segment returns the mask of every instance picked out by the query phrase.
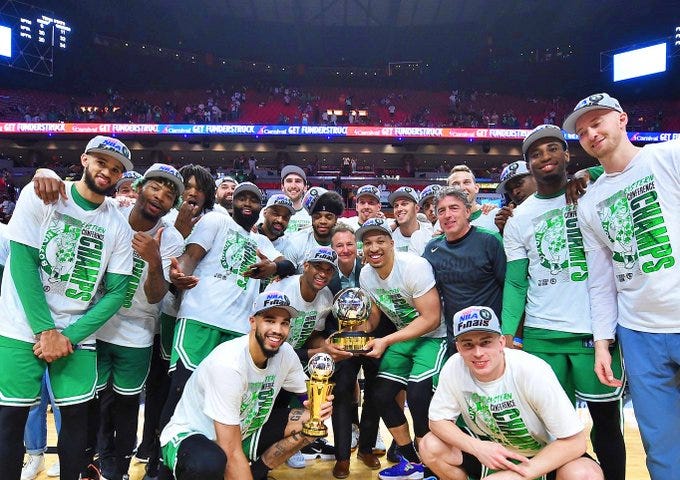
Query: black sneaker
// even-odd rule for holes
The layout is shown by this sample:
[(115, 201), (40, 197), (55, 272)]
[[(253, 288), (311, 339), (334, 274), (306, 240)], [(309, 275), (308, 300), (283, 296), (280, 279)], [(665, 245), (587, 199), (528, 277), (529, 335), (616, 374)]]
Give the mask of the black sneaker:
[(317, 439), (309, 445), (301, 449), (301, 451), (305, 460), (312, 460), (318, 458), (322, 460), (334, 460), (336, 450), (334, 446), (327, 443), (326, 439), (320, 438)]
[(388, 461), (394, 463), (398, 463), (401, 461), (402, 457), (399, 452), (398, 446), (397, 445), (395, 441), (393, 440), (387, 452), (387, 456), (386, 457)]

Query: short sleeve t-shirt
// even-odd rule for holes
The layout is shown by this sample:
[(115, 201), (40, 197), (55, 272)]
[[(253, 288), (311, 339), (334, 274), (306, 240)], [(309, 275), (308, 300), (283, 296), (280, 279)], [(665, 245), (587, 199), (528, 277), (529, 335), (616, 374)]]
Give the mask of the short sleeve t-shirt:
[(582, 238), (575, 206), (567, 204), (562, 192), (553, 198), (541, 198), (535, 195), (529, 197), (513, 211), (513, 216), (509, 218), (504, 230), (503, 242), (508, 262), (524, 259), (529, 259), (529, 288), (527, 294), (525, 326), (563, 332), (580, 333), (591, 333), (590, 304), (588, 299), (587, 282), (588, 272)]
[(495, 233), (499, 233), (498, 227), (495, 224), (495, 209), (486, 214), (483, 213), (481, 209), (472, 213), (470, 217), (470, 223), (475, 226), (480, 227)]
[(230, 217), (216, 212), (208, 212), (196, 225), (186, 243), (199, 245), (207, 252), (198, 264), (193, 274), (199, 278), (199, 282), (193, 289), (185, 290), (177, 317), (191, 319), (226, 330), (238, 333), (246, 333), (250, 330), (249, 319), (253, 301), (259, 292), (260, 280), (247, 277), (243, 275), (250, 266), (258, 262), (257, 250), (272, 261), (281, 255), (266, 237), (260, 234), (246, 231)]
[(395, 251), (404, 252), (410, 252), (419, 256), (423, 254), (425, 247), (432, 238), (432, 230), (425, 229), (420, 223), (420, 228), (417, 230), (409, 237), (404, 236), (398, 227), (392, 234), (392, 237), (394, 244)]
[[(360, 286), (396, 326), (399, 331), (421, 314), (415, 309), (414, 299), (421, 297), (435, 286), (435, 280), (431, 265), (424, 258), (405, 252), (395, 252), (394, 266), (388, 277), (384, 281), (370, 265), (364, 266), (360, 273)], [(441, 338), (446, 336), (446, 327), (442, 321), (438, 328), (422, 336), (433, 338)]]
[(680, 204), (680, 140), (644, 146), (622, 172), (602, 175), (589, 187), (585, 196), (578, 203), (578, 212), (586, 252), (604, 248), (610, 257), (614, 275), (613, 279), (595, 279), (600, 282), (614, 282), (617, 291), (618, 323), (626, 328), (649, 333), (680, 333), (678, 314), (680, 310), (680, 276), (677, 271), (680, 255), (680, 216), (678, 208)]
[[(96, 293), (106, 273), (129, 275), (132, 270), (132, 230), (112, 199), (106, 198), (103, 203), (93, 210), (84, 209), (72, 198), (75, 187), (72, 182), (66, 182), (66, 190), (69, 194), (69, 199), (45, 206), (34, 192), (32, 183), (22, 189), (15, 213), (7, 228), (7, 239), (37, 249), (40, 260), (40, 275), (46, 300), (57, 330), (61, 331), (78, 320), (92, 305)], [(28, 320), (9, 272), (12, 259), (10, 255), (3, 279), (0, 301), (0, 335), (29, 342), (35, 342)], [(82, 343), (94, 343), (93, 334)]]
[(290, 330), (287, 342), (297, 349), (302, 348), (313, 331), (323, 331), (325, 327), (325, 318), (330, 312), (333, 301), (333, 296), (328, 287), (325, 287), (317, 293), (315, 299), (311, 302), (307, 302), (302, 298), (300, 285), (301, 275), (294, 275), (283, 279), (275, 283), (269, 285), (266, 290), (274, 290), (282, 292), (286, 294), (290, 300), (292, 306), (297, 309), (299, 313), (296, 317), (292, 317), (290, 321)]
[(301, 230), (309, 229), (312, 223), (312, 219), (309, 213), (303, 208), (299, 209), (291, 217), (289, 221), (288, 225), (285, 231), (286, 234), (291, 234), (297, 232)]
[(298, 273), (302, 273), (304, 263), (312, 251), (322, 245), (317, 242), (312, 228), (309, 228), (302, 231), (297, 232), (290, 235), (286, 234), (287, 241), (284, 245), (285, 250), (283, 252), (284, 256), (294, 264)]
[(583, 427), (573, 406), (564, 392), (550, 366), (540, 358), (519, 350), (504, 349), (506, 365), (505, 371), (499, 379), (489, 382), (482, 382), (474, 378), (459, 353), (453, 355), (443, 367), (439, 377), (439, 383), (429, 407), (429, 420), (434, 421), (448, 420), (455, 422), (461, 415), (467, 427), (476, 435), (488, 438), (517, 453), (530, 457), (536, 455), (545, 445), (557, 439), (570, 437), (582, 431)]
[[(150, 304), (147, 300), (144, 288), (148, 275), (148, 263), (133, 251), (133, 268), (124, 303), (120, 310), (96, 332), (97, 339), (121, 346), (138, 348), (152, 346), (161, 303)], [(184, 248), (184, 240), (180, 233), (173, 227), (165, 227), (162, 221), (146, 233), (154, 237), (162, 226), (160, 253), (164, 277), (169, 283), (170, 258), (179, 256)], [(129, 217), (130, 209), (125, 215)]]
[(240, 425), (241, 439), (246, 440), (265, 424), (271, 413), (276, 397), (281, 389), (300, 394), (306, 392), (305, 375), (299, 360), (292, 347), (286, 343), (281, 346), (279, 352), (267, 360), (266, 368), (259, 368), (253, 361), (248, 348), (250, 336), (243, 336), (219, 345), (202, 361), (187, 383), (181, 398), (169, 423), (162, 431), (160, 439), (161, 445), (165, 445), (175, 437), (184, 433), (198, 433), (213, 441), (217, 438), (213, 422), (218, 422), (225, 425)]

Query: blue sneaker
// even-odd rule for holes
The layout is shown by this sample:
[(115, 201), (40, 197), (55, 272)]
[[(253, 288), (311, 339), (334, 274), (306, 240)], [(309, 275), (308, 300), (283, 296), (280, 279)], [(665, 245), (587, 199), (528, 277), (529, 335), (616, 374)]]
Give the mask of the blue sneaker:
[(402, 458), (400, 462), (379, 472), (378, 477), (382, 480), (422, 480), (424, 476), (424, 468), (422, 464), (418, 463), (412, 463)]

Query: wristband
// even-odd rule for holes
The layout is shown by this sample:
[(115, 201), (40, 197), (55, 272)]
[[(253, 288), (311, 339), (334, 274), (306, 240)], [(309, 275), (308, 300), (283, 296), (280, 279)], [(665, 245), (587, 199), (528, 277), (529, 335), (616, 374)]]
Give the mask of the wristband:
[(514, 337), (513, 340), (513, 347), (517, 348), (518, 349), (523, 349), (523, 339), (519, 337)]

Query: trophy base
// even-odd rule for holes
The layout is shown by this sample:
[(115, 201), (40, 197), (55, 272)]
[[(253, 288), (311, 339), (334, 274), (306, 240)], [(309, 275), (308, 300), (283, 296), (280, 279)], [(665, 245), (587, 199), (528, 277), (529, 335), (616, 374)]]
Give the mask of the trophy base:
[(343, 347), (345, 351), (357, 355), (365, 354), (368, 352), (365, 347), (368, 342), (373, 339), (367, 333), (359, 331), (341, 331), (333, 335), (332, 339), (332, 343)]
[(302, 434), (307, 436), (320, 438), (328, 436), (328, 430), (326, 426), (321, 423), (321, 425), (303, 425)]

